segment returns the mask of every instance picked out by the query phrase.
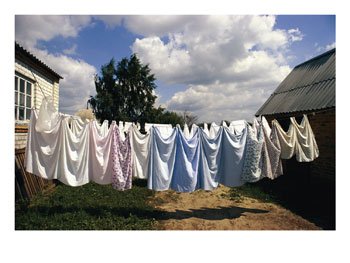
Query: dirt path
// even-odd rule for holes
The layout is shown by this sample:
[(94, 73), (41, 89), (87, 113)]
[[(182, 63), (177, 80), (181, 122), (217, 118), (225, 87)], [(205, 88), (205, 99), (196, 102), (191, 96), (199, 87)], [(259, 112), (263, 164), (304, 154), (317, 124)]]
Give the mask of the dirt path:
[(314, 230), (321, 229), (312, 223), (278, 205), (270, 203), (262, 202), (252, 198), (245, 197), (234, 200), (230, 200), (228, 196), (229, 188), (222, 186), (213, 191), (204, 191), (200, 190), (192, 193), (178, 193), (171, 191), (157, 192), (154, 198), (150, 200), (151, 204), (164, 213), (159, 221), (158, 228), (164, 230)]

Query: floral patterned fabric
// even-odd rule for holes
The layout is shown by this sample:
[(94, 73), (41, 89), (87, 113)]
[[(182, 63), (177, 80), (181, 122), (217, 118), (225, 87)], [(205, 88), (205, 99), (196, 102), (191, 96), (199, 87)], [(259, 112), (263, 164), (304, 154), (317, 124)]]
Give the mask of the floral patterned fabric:
[(122, 140), (118, 128), (115, 128), (113, 132), (113, 136), (112, 151), (111, 155), (113, 164), (112, 184), (113, 188), (119, 190), (124, 190), (131, 189), (132, 185), (132, 172), (131, 153), (131, 149), (129, 133), (125, 138), (125, 140)]
[(246, 148), (246, 152), (245, 152), (243, 168), (241, 177), (242, 181), (247, 182), (255, 182), (261, 179), (261, 175), (262, 175), (261, 171), (260, 162), (262, 149), (264, 141), (263, 131), (261, 125), (257, 129), (257, 134), (254, 130), (249, 124), (246, 124), (248, 133), (247, 132)]
[(281, 153), (281, 149), (277, 134), (275, 129), (271, 130), (265, 118), (263, 117), (261, 122), (262, 130), (264, 137), (264, 141), (262, 149), (260, 165), (262, 173), (261, 178), (266, 177), (270, 179), (276, 179), (279, 175), (283, 174), (282, 165), (280, 157)]

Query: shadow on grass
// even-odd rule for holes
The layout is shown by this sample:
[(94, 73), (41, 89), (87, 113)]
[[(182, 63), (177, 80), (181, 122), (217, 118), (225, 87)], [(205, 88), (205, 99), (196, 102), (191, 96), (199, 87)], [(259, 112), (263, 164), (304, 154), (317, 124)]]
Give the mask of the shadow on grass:
[(235, 219), (240, 217), (246, 212), (259, 214), (262, 213), (268, 213), (267, 210), (256, 209), (252, 209), (235, 206), (229, 207), (209, 208), (193, 209), (189, 209), (189, 211), (181, 210), (177, 210), (174, 212), (163, 212), (159, 218), (156, 219), (161, 220), (175, 219), (179, 220), (193, 217), (208, 220), (216, 220), (231, 219)]
[(173, 212), (140, 208), (126, 208), (122, 207), (114, 208), (102, 206), (96, 207), (78, 207), (72, 206), (68, 207), (58, 206), (38, 206), (29, 210), (41, 216), (49, 216), (61, 214), (71, 213), (73, 214), (78, 211), (82, 211), (93, 217), (104, 217), (110, 215), (127, 218), (131, 216), (135, 216), (141, 219), (147, 219), (164, 220), (175, 219), (180, 220), (193, 217), (208, 220), (212, 220), (233, 219), (238, 218), (247, 212), (252, 213), (268, 213), (268, 210), (252, 209), (235, 206), (212, 208), (207, 208), (184, 210), (177, 210)]

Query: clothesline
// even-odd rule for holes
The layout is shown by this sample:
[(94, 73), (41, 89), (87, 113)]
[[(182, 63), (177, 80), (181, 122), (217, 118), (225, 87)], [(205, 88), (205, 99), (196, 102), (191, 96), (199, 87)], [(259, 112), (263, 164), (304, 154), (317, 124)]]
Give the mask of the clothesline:
[(181, 192), (191, 192), (197, 189), (211, 190), (222, 184), (231, 187), (240, 186), (247, 182), (255, 182), (265, 178), (275, 179), (283, 173), (281, 158), (291, 158), (295, 155), (298, 161), (307, 162), (314, 160), (319, 154), (315, 138), (306, 114), (299, 125), (294, 118), (290, 118), (290, 126), (287, 132), (282, 129), (277, 121), (273, 121), (271, 128), (265, 118), (260, 121), (254, 119), (251, 125), (244, 121), (234, 121), (229, 124), (220, 126), (213, 123), (209, 130), (205, 124), (203, 129), (194, 124), (189, 131), (187, 124), (183, 131), (178, 124), (175, 128), (164, 125), (150, 125), (147, 134), (141, 134), (136, 125), (131, 124), (125, 135), (114, 121), (108, 128), (108, 121), (103, 122), (100, 126), (96, 121), (84, 121), (79, 118), (71, 118), (58, 113), (52, 105), (44, 99), (39, 114), (33, 109), (31, 117), (26, 150), (25, 165), (28, 172), (47, 179), (57, 179), (68, 185), (79, 186), (91, 181), (101, 184), (112, 184), (115, 189), (122, 190), (131, 189), (132, 177), (147, 179), (148, 188), (156, 191), (171, 189)]

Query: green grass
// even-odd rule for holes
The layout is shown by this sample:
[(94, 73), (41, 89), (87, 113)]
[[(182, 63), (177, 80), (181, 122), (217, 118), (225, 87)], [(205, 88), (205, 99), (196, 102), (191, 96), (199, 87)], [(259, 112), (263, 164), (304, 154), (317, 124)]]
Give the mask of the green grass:
[(147, 203), (147, 199), (153, 195), (154, 193), (145, 187), (145, 182), (140, 180), (133, 181), (133, 189), (122, 192), (115, 190), (109, 185), (104, 186), (92, 183), (79, 187), (72, 187), (59, 184), (51, 194), (42, 194), (35, 197), (29, 202), (24, 201), (16, 203), (15, 212), (15, 229), (18, 230), (150, 230), (155, 228), (155, 217), (158, 212)]

